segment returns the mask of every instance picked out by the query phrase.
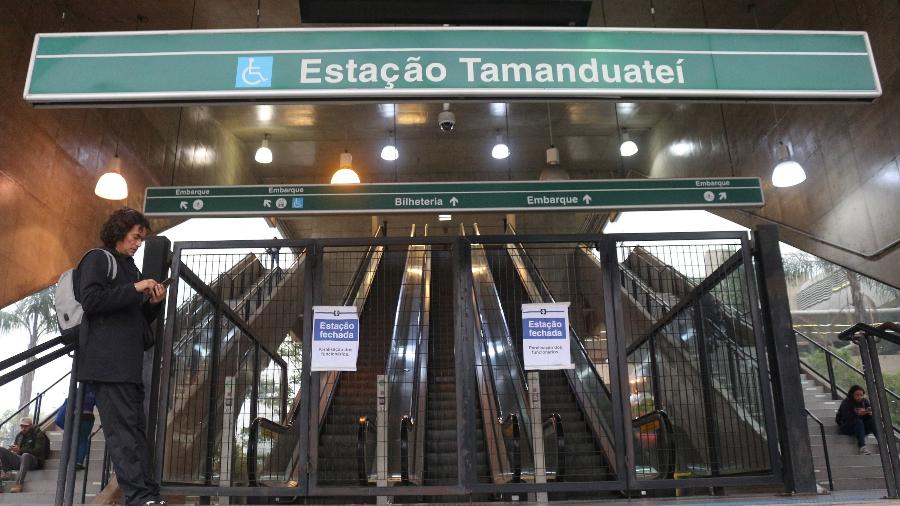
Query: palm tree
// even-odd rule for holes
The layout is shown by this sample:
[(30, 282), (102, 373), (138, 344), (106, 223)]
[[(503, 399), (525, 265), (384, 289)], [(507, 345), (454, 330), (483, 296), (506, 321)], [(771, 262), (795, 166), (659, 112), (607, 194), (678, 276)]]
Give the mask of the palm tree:
[[(16, 303), (12, 311), (0, 311), (0, 335), (9, 333), (18, 328), (23, 328), (29, 333), (29, 342), (28, 349), (35, 347), (40, 336), (57, 330), (57, 322), (55, 317), (54, 296), (53, 286), (28, 296)], [(20, 407), (31, 400), (32, 388), (34, 376), (33, 371), (23, 376), (20, 391)], [(23, 417), (28, 414), (30, 408), (25, 410)], [(27, 359), (26, 363), (32, 362), (34, 357)]]

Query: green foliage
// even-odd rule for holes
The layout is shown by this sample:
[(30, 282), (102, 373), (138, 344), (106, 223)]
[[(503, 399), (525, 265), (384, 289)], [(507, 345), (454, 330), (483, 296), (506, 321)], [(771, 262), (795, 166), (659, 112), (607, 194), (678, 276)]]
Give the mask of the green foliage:
[[(835, 382), (839, 388), (846, 392), (853, 385), (859, 385), (866, 389), (865, 378), (859, 373), (837, 360), (832, 360)], [(801, 355), (801, 360), (818, 373), (827, 378), (827, 364), (826, 353), (816, 348)], [(854, 346), (848, 346), (840, 349), (828, 348), (834, 354), (850, 364), (858, 370), (862, 371), (861, 359), (858, 354), (858, 349)], [(883, 374), (884, 383), (887, 390), (900, 395), (900, 372), (892, 374)], [(888, 393), (887, 397), (891, 413), (895, 426), (900, 425), (900, 403)]]

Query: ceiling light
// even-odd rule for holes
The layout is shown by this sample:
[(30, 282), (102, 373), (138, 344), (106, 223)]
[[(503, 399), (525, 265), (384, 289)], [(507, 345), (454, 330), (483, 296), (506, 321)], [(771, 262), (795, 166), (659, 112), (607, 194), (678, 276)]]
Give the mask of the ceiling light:
[(559, 165), (560, 161), (559, 154), (559, 149), (552, 145), (546, 150), (546, 164), (553, 166)]
[(630, 139), (630, 136), (627, 132), (623, 132), (622, 137), (622, 142), (620, 146), (620, 152), (621, 156), (626, 157), (632, 156), (638, 152), (638, 147), (636, 143)]
[(694, 146), (692, 142), (688, 141), (678, 141), (669, 146), (669, 151), (672, 155), (682, 157), (688, 156), (692, 153)]
[(273, 162), (273, 156), (272, 152), (268, 146), (268, 134), (265, 134), (262, 142), (260, 147), (256, 151), (254, 158), (256, 162), (266, 164)]
[(491, 154), (494, 159), (504, 159), (510, 156), (510, 152), (509, 147), (504, 143), (502, 138), (498, 131), (496, 138), (497, 143), (493, 146)]
[(260, 105), (256, 107), (256, 113), (257, 117), (260, 122), (268, 122), (272, 120), (274, 116), (274, 106), (270, 105)]
[(399, 152), (395, 145), (395, 144), (392, 132), (389, 136), (388, 144), (384, 146), (381, 152), (381, 158), (387, 161), (396, 161), (399, 157)]
[(772, 184), (776, 187), (790, 187), (801, 183), (806, 180), (806, 175), (802, 166), (797, 162), (791, 159), (791, 151), (783, 142), (779, 142), (779, 144), (776, 148), (776, 152), (779, 162), (773, 169), (772, 178)]
[(340, 167), (334, 174), (331, 179), (331, 184), (356, 184), (360, 183), (360, 179), (357, 173), (352, 168), (352, 155), (347, 151), (346, 151), (340, 155)]
[(451, 221), (452, 217), (452, 215), (448, 214), (439, 214), (438, 217), (439, 221)]
[(127, 182), (120, 173), (121, 165), (121, 161), (117, 154), (112, 160), (107, 171), (98, 180), (95, 187), (95, 194), (102, 198), (110, 200), (124, 200), (128, 194)]

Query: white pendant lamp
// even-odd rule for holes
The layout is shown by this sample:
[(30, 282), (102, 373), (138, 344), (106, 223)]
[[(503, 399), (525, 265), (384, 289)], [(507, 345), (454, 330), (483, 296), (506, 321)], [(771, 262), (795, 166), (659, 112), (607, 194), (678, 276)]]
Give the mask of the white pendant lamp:
[(393, 133), (391, 132), (388, 139), (388, 144), (384, 146), (381, 152), (381, 158), (386, 161), (396, 161), (399, 157), (399, 152), (395, 144)]
[(110, 163), (108, 171), (102, 175), (98, 180), (95, 187), (95, 194), (102, 198), (110, 200), (123, 200), (127, 198), (128, 194), (127, 182), (121, 174), (121, 160), (116, 154)]
[(492, 149), (491, 154), (493, 158), (498, 159), (504, 159), (510, 156), (510, 152), (509, 148), (504, 142), (498, 130), (496, 138), (496, 143)]
[(622, 137), (622, 142), (620, 146), (620, 152), (621, 156), (625, 157), (629, 157), (635, 155), (639, 150), (637, 144), (632, 140), (627, 132), (623, 132)]
[(806, 178), (805, 170), (799, 163), (791, 159), (791, 151), (783, 142), (779, 142), (779, 144), (776, 148), (776, 152), (779, 162), (773, 169), (772, 178), (772, 184), (776, 187), (790, 187), (802, 183)]
[(256, 162), (263, 164), (267, 164), (273, 162), (273, 155), (271, 150), (268, 146), (268, 134), (265, 134), (262, 142), (260, 147), (256, 151), (254, 158)]
[(356, 184), (360, 183), (360, 179), (357, 173), (352, 168), (352, 155), (347, 151), (346, 151), (340, 155), (340, 165), (338, 170), (334, 174), (331, 179), (331, 184)]

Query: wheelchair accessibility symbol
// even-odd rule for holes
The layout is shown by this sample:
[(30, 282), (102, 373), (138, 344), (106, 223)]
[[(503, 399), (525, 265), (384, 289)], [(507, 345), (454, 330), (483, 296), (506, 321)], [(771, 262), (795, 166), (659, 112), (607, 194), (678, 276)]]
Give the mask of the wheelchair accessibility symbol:
[(236, 88), (271, 88), (273, 57), (269, 56), (256, 56), (254, 57), (239, 57), (237, 67), (235, 85)]

